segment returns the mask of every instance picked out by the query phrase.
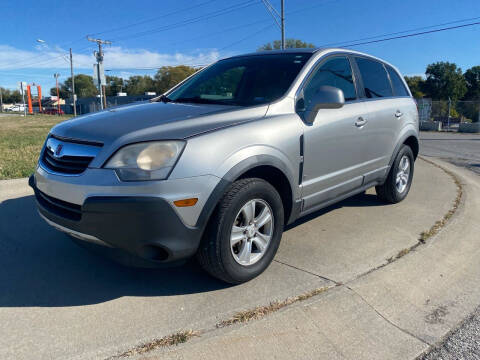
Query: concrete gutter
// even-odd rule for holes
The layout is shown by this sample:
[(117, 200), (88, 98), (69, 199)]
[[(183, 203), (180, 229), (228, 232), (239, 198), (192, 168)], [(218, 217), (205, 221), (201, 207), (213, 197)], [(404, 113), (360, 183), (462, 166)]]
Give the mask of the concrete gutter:
[(450, 218), (444, 228), (424, 244), (393, 262), (330, 289), (303, 302), (298, 302), (259, 320), (209, 331), (183, 345), (158, 350), (140, 358), (145, 359), (264, 359), (268, 358), (283, 359), (414, 359), (439, 342), (478, 306), (480, 271), (480, 182), (477, 175), (436, 159), (434, 162), (456, 175), (461, 182), (464, 195), (454, 216)]

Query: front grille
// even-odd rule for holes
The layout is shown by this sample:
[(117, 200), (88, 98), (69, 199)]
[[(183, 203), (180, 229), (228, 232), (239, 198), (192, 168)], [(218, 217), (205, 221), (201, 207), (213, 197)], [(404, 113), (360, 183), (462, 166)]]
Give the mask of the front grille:
[(81, 140), (61, 138), (53, 135), (51, 135), (47, 140), (44, 150), (41, 156), (41, 165), (47, 170), (57, 173), (69, 175), (77, 175), (83, 173), (87, 168), (95, 157), (98, 152), (101, 148), (102, 144), (95, 142), (89, 142)]
[(69, 174), (79, 174), (85, 171), (85, 170), (93, 159), (93, 157), (83, 156), (70, 156), (54, 157), (53, 150), (46, 148), (43, 154), (43, 163), (50, 169), (56, 172), (64, 173)]
[(42, 207), (56, 215), (72, 220), (77, 221), (81, 220), (82, 213), (81, 212), (81, 205), (70, 203), (50, 196), (44, 193), (37, 189), (36, 192), (36, 198), (38, 202)]

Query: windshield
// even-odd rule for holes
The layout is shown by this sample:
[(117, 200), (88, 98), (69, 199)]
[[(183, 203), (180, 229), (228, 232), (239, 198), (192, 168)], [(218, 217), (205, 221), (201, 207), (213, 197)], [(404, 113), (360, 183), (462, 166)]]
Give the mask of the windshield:
[(284, 54), (256, 55), (226, 59), (216, 63), (195, 75), (167, 95), (169, 101), (178, 102), (233, 105), (238, 106), (250, 106), (272, 102), (283, 96), (306, 62), (311, 57), (311, 53), (282, 53)]

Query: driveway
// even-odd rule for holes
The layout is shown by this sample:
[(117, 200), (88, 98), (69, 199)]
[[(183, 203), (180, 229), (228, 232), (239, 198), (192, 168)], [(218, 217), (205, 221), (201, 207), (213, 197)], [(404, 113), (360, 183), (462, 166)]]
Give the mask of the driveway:
[(416, 164), (416, 173), (409, 198), (397, 205), (386, 205), (378, 201), (372, 190), (303, 219), (286, 231), (276, 259), (263, 275), (249, 283), (238, 286), (228, 286), (209, 277), (192, 262), (175, 269), (141, 270), (122, 267), (90, 253), (72, 243), (67, 236), (49, 227), (40, 219), (35, 210), (33, 197), (24, 180), (0, 184), (0, 283), (2, 287), (0, 294), (0, 359), (79, 359), (106, 358), (148, 340), (161, 337), (183, 329), (213, 327), (216, 323), (237, 311), (265, 304), (314, 289), (352, 280), (382, 264), (402, 250), (416, 244), (421, 232), (428, 229), (449, 210), (456, 195), (456, 188), (450, 177), (438, 168), (419, 159)]
[[(463, 166), (480, 175), (480, 134), (443, 133), (425, 132), (421, 134), (421, 151), (422, 155), (440, 157), (459, 166)], [(480, 359), (480, 307), (478, 307), (474, 313), (456, 330), (445, 339), (445, 341), (423, 357), (424, 360), (443, 359)]]

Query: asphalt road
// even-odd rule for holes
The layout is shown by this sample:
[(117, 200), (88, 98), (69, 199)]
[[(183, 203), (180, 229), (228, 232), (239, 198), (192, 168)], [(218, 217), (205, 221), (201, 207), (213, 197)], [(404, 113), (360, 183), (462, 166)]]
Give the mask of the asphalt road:
[[(228, 286), (211, 278), (192, 263), (174, 269), (142, 270), (125, 268), (114, 264), (101, 257), (95, 256), (73, 244), (67, 236), (51, 228), (40, 219), (35, 210), (33, 197), (24, 180), (0, 184), (0, 359), (31, 359), (34, 353), (36, 359), (103, 359), (143, 342), (185, 329), (213, 328), (218, 321), (228, 318), (235, 312), (266, 304), (314, 289), (350, 281), (385, 263), (388, 258), (417, 243), (419, 233), (429, 228), (449, 210), (456, 193), (454, 184), (443, 171), (419, 159), (415, 165), (415, 176), (409, 197), (397, 205), (387, 205), (377, 200), (372, 190), (306, 217), (287, 229), (274, 262), (264, 274), (251, 282), (237, 286)], [(375, 318), (383, 324), (383, 320), (375, 313)], [(364, 291), (363, 297), (374, 290)]]
[[(443, 158), (456, 165), (465, 167), (475, 172), (480, 175), (480, 134), (474, 134), (440, 133), (426, 132), (421, 134), (421, 154), (425, 156), (431, 156)], [(423, 360), (441, 359), (445, 360), (449, 359), (453, 360), (464, 359), (480, 359), (480, 306), (459, 328), (448, 336), (442, 344), (423, 357)]]
[(422, 132), (420, 138), (421, 138), (420, 151), (422, 155), (441, 158), (446, 160), (459, 166), (463, 166), (479, 174), (480, 174), (480, 134), (443, 133), (435, 132)]

